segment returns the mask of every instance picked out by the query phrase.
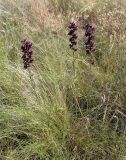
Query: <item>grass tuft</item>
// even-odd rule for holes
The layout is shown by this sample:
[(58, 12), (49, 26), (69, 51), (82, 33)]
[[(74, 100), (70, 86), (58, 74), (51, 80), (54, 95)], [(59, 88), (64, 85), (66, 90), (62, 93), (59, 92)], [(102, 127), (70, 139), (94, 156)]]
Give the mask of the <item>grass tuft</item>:
[[(28, 0), (23, 2), (20, 0), (0, 0), (0, 11), (0, 160), (19, 160), (104, 160), (123, 160), (126, 156), (126, 112), (125, 108), (126, 100), (126, 66), (125, 43), (125, 3), (123, 4), (118, 1), (113, 0), (99, 1), (93, 1), (88, 2), (79, 0), (76, 2), (73, 0)], [(97, 29), (94, 35), (95, 39), (95, 52), (90, 55), (86, 55), (85, 44), (85, 31), (83, 27), (85, 18)], [(27, 38), (33, 43), (33, 65), (24, 71), (21, 50), (21, 40)], [(69, 47), (68, 24), (71, 20), (76, 22), (78, 27), (77, 50), (73, 58), (73, 52)]]

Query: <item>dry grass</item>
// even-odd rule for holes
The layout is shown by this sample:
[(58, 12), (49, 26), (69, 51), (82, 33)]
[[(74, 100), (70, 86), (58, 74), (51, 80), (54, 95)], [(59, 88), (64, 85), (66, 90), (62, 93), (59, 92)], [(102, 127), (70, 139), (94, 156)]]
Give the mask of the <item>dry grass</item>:
[(36, 18), (35, 19), (37, 23), (38, 27), (39, 25), (41, 30), (43, 28), (45, 27), (46, 29), (46, 27), (54, 31), (55, 31), (59, 30), (63, 28), (63, 22), (61, 18), (60, 19), (60, 15), (56, 17), (51, 9), (50, 5), (48, 1), (44, 1), (44, 0), (43, 1), (39, 0), (36, 1), (34, 0), (31, 1), (31, 6), (32, 16)]

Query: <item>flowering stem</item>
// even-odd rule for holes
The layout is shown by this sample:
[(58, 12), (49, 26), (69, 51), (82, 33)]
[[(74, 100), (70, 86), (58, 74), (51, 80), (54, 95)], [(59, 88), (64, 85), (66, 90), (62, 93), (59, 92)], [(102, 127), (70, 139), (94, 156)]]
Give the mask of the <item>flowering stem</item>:
[(32, 88), (37, 99), (38, 101), (39, 99), (39, 97), (36, 91), (36, 86), (34, 80), (33, 75), (29, 67), (28, 70), (28, 71), (31, 84)]
[(76, 72), (75, 65), (75, 51), (73, 51), (73, 78), (77, 77), (76, 76)]

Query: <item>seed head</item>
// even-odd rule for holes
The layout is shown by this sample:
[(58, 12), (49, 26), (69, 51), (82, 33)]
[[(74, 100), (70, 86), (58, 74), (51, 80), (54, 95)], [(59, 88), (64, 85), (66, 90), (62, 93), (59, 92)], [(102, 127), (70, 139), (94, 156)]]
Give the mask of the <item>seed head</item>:
[(91, 53), (95, 52), (95, 38), (94, 34), (95, 32), (95, 28), (91, 25), (93, 24), (88, 23), (90, 22), (86, 20), (84, 26), (85, 32), (86, 42), (85, 40), (86, 53), (89, 54), (93, 54)]
[(70, 50), (71, 48), (74, 52), (77, 51), (76, 44), (77, 46), (77, 37), (78, 39), (77, 33), (76, 33), (78, 28), (76, 24), (73, 22), (71, 22), (68, 27), (69, 31), (68, 36), (69, 34), (69, 39), (70, 45), (69, 43)]
[(21, 41), (21, 49), (23, 54), (22, 57), (24, 65), (24, 67), (26, 70), (29, 66), (30, 67), (33, 62), (32, 53), (33, 55), (32, 47), (32, 43), (29, 41), (25, 39)]

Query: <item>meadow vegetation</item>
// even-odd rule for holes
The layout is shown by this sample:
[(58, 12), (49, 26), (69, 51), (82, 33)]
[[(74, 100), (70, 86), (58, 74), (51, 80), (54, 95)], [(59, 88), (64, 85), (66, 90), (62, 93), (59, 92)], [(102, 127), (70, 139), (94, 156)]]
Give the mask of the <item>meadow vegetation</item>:
[[(118, 0), (49, 0), (0, 0), (0, 160), (126, 160), (126, 9), (124, 1)], [(85, 45), (84, 29), (83, 27), (85, 18), (91, 22), (95, 29), (95, 52), (92, 54), (86, 54)], [(24, 69), (22, 60), (21, 41), (26, 38), (31, 41), (33, 45), (33, 65), (27, 69)], [(69, 48), (68, 25), (72, 20), (78, 25), (78, 37), (77, 50), (73, 55), (73, 51)]]

